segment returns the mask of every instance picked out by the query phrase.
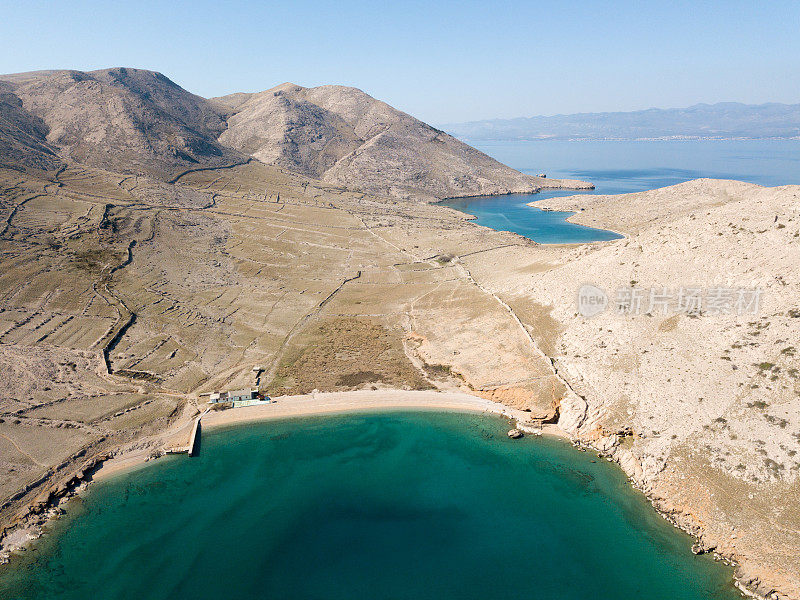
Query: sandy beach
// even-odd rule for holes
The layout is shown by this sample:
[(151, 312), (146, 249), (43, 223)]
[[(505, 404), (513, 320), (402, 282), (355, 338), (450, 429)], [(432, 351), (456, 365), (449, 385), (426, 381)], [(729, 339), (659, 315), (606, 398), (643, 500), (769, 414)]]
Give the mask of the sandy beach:
[[(455, 392), (422, 391), (384, 389), (380, 390), (361, 390), (342, 392), (316, 393), (275, 397), (271, 403), (209, 412), (202, 416), (203, 429), (241, 424), (251, 422), (354, 412), (408, 411), (433, 411), (483, 413), (502, 416), (514, 421), (524, 422), (530, 419), (530, 413), (465, 393)], [(93, 480), (103, 479), (119, 472), (145, 464), (153, 452), (150, 447), (127, 451), (104, 462), (92, 476)], [(569, 439), (568, 434), (555, 424), (545, 424), (542, 428), (542, 434)], [(196, 416), (173, 427), (165, 438), (174, 435), (176, 431), (187, 430)]]
[(317, 393), (278, 397), (269, 404), (209, 412), (202, 418), (203, 427), (227, 425), (251, 421), (276, 419), (348, 412), (399, 410), (418, 410), (480, 412), (502, 415), (515, 420), (526, 420), (527, 413), (507, 407), (502, 404), (467, 394), (456, 392), (418, 391), (388, 390), (362, 390), (342, 392)]

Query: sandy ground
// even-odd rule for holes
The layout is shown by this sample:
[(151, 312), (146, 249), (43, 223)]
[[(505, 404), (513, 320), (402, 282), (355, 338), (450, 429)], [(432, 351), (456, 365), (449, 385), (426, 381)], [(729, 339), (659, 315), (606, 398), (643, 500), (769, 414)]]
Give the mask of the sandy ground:
[(316, 393), (275, 398), (271, 404), (217, 411), (208, 413), (202, 420), (203, 426), (218, 426), (257, 420), (264, 420), (347, 412), (394, 410), (432, 410), (491, 413), (506, 416), (511, 419), (525, 420), (525, 413), (488, 400), (467, 394), (453, 392), (390, 390), (360, 390), (347, 392)]

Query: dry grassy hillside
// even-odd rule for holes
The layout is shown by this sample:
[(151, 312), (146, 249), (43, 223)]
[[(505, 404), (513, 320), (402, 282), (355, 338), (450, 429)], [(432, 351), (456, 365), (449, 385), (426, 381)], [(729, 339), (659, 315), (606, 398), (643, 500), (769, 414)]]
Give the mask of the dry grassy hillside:
[(46, 179), (0, 169), (0, 367), (5, 375), (0, 381), (0, 518), (6, 524), (76, 485), (75, 474), (84, 472), (94, 457), (138, 449), (156, 453), (187, 440), (186, 420), (205, 402), (201, 393), (254, 385), (253, 366), (264, 365), (260, 388), (272, 394), (369, 388), (461, 389), (534, 411), (533, 416), (550, 417), (563, 390), (550, 365), (506, 308), (477, 284), (454, 256), (511, 244), (534, 247), (530, 242), (475, 226), (450, 209), (371, 197), (316, 183), (273, 167), (253, 163), (237, 167), (188, 173), (176, 184), (73, 165)]
[[(475, 225), (448, 208), (368, 196), (317, 183), (276, 168), (255, 164), (186, 173), (176, 184), (71, 165), (48, 179), (1, 170), (0, 363), (3, 367), (0, 413), (0, 467), (4, 471), (0, 515), (6, 523), (68, 489), (95, 456), (135, 449), (150, 452), (185, 442), (188, 418), (203, 404), (202, 393), (254, 385), (253, 365), (265, 366), (258, 384), (272, 394), (388, 387), (458, 389), (531, 411), (531, 417), (557, 418), (564, 429), (612, 454), (665, 511), (702, 536), (706, 545), (741, 560), (743, 577), (754, 588), (796, 592), (800, 539), (797, 503), (800, 414), (797, 409), (798, 281), (796, 254), (800, 223), (795, 188), (762, 188), (734, 182), (702, 181), (624, 198), (575, 198), (550, 202), (582, 204), (581, 220), (594, 224), (612, 203), (607, 225), (632, 232), (625, 240), (574, 247), (549, 247)], [(722, 284), (763, 287), (765, 304), (758, 315), (619, 315), (610, 311), (587, 321), (576, 313), (576, 288), (586, 281), (611, 290), (620, 285)]]

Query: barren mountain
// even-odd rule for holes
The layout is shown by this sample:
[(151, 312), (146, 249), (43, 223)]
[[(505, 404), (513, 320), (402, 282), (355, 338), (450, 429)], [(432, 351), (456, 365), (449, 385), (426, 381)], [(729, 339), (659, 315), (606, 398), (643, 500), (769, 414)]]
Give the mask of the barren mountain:
[(277, 165), (335, 185), (396, 197), (422, 196), (431, 199), (459, 196), (530, 192), (539, 188), (560, 184), (520, 173), (446, 134), (354, 88), (339, 86), (307, 88), (287, 83), (270, 90), (250, 95), (239, 94), (213, 99), (216, 105), (227, 109), (232, 115), (228, 120), (229, 127), (220, 137), (221, 142), (252, 155), (263, 162)]
[(42, 120), (25, 111), (19, 98), (10, 92), (11, 86), (0, 81), (0, 166), (15, 168), (32, 168), (44, 170), (50, 170), (57, 167), (60, 163), (56, 150), (47, 143), (47, 128)]
[[(92, 72), (66, 71), (49, 71), (0, 76), (3, 87), (7, 89), (5, 106), (11, 106), (19, 120), (30, 124), (27, 128), (41, 136), (47, 127), (46, 143), (57, 148), (65, 158), (97, 167), (128, 173), (145, 173), (165, 178), (178, 171), (197, 166), (220, 166), (245, 160), (240, 153), (217, 143), (216, 139), (225, 128), (225, 122), (207, 100), (189, 93), (159, 73), (137, 69), (117, 68)], [(21, 143), (27, 136), (13, 137), (12, 145)]]
[(66, 161), (128, 174), (149, 175), (168, 181), (191, 169), (227, 166), (243, 163), (251, 157), (348, 189), (398, 197), (434, 200), (453, 196), (531, 192), (541, 187), (587, 187), (581, 182), (561, 182), (528, 176), (506, 166), (446, 134), (353, 88), (329, 86), (308, 89), (288, 83), (258, 94), (238, 93), (210, 100), (189, 93), (160, 73), (137, 69), (119, 68), (88, 72), (70, 71), (41, 71), (0, 76), (0, 146), (3, 165), (16, 168), (55, 169)]

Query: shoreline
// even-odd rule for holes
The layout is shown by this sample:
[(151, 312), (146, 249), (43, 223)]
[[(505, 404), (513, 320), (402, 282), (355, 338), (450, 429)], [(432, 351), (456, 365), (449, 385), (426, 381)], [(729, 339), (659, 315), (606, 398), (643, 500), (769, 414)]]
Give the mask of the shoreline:
[(86, 492), (93, 482), (104, 480), (119, 474), (145, 467), (147, 463), (166, 455), (166, 451), (176, 433), (188, 427), (200, 416), (204, 425), (210, 429), (254, 422), (351, 413), (394, 412), (457, 412), (495, 415), (515, 422), (510, 428), (519, 427), (531, 435), (545, 435), (573, 442), (569, 434), (555, 424), (550, 423), (534, 428), (529, 424), (530, 413), (460, 391), (425, 390), (421, 391), (386, 388), (375, 390), (355, 390), (336, 392), (314, 392), (310, 394), (274, 397), (272, 403), (259, 405), (203, 412), (201, 407), (190, 401), (183, 413), (162, 432), (93, 456), (84, 462), (82, 467), (62, 484), (31, 501), (21, 517), (0, 532), (0, 541), (4, 545), (0, 557), (0, 569), (14, 555), (48, 532), (48, 525), (62, 514), (64, 504)]
[[(279, 421), (348, 414), (375, 414), (397, 412), (455, 413), (498, 416), (513, 419), (530, 413), (462, 392), (422, 391), (384, 389), (317, 393), (277, 397), (273, 403), (228, 409), (203, 413), (202, 420), (208, 420), (209, 429), (215, 430), (262, 422)], [(105, 480), (115, 475), (135, 471), (145, 467), (146, 460), (130, 462), (131, 456), (115, 457), (128, 460), (127, 464), (116, 464), (112, 458), (100, 465), (96, 474), (69, 498), (85, 494), (90, 481)], [(579, 444), (564, 430), (554, 424), (543, 424), (541, 435), (571, 442), (576, 451), (598, 451), (588, 444)], [(766, 599), (748, 592), (734, 577), (734, 584), (742, 593), (754, 598)], [(621, 465), (609, 455), (599, 453), (599, 457)], [(650, 498), (644, 494), (649, 503), (661, 516), (666, 517), (652, 503)], [(682, 529), (676, 522), (667, 519), (676, 529)], [(47, 528), (40, 537), (53, 533)], [(643, 492), (633, 484), (631, 491)]]
[[(547, 185), (535, 187), (532, 191), (513, 191), (468, 195), (445, 197), (430, 203), (433, 205), (438, 205), (452, 200), (486, 198), (492, 198), (501, 196), (518, 195), (531, 195), (538, 194), (544, 191), (569, 190), (578, 192), (596, 189), (595, 185), (590, 182), (580, 180), (564, 179), (552, 179), (548, 181), (559, 184), (550, 186)], [(528, 175), (537, 179), (547, 179), (545, 178), (539, 178), (532, 175)]]
[[(550, 198), (545, 198), (543, 199), (535, 200), (525, 204), (528, 206), (539, 209), (543, 211), (554, 212), (572, 212), (569, 216), (565, 217), (563, 221), (579, 226), (602, 231), (608, 231), (620, 236), (619, 238), (610, 240), (601, 240), (597, 242), (588, 242), (591, 243), (598, 243), (613, 242), (622, 239), (630, 239), (630, 235), (606, 227), (600, 228), (587, 225), (571, 220), (575, 216), (580, 214), (580, 211), (563, 211), (543, 206), (539, 206), (538, 203), (545, 202)], [(552, 244), (555, 245), (574, 245), (577, 243), (565, 243), (563, 244)], [(575, 196), (584, 196), (587, 194), (575, 194)], [(617, 194), (621, 196), (625, 194)]]
[[(466, 221), (496, 232), (512, 234), (536, 245), (550, 247), (573, 247), (581, 245), (589, 245), (613, 242), (631, 238), (628, 234), (608, 228), (593, 227), (571, 220), (580, 213), (576, 211), (563, 211), (536, 205), (540, 202), (546, 202), (550, 198), (545, 198), (525, 203), (527, 206), (548, 212), (570, 212), (570, 214), (562, 220), (566, 223), (598, 231), (610, 232), (620, 237), (607, 240), (597, 240), (586, 242), (540, 242), (513, 231), (507, 230), (500, 230), (477, 222), (479, 217), (470, 213), (454, 208), (443, 203), (449, 200), (487, 198), (497, 197), (502, 194), (494, 195), (468, 196), (445, 199), (435, 203), (455, 212)], [(572, 188), (549, 188), (553, 189), (562, 189), (580, 192), (580, 189)], [(543, 190), (538, 191), (528, 195), (534, 195), (539, 193)], [(575, 197), (587, 194), (576, 193)], [(501, 195), (518, 195), (514, 193)], [(585, 189), (595, 189), (594, 186)]]
[[(462, 392), (421, 391), (390, 389), (374, 390), (357, 390), (337, 392), (313, 392), (309, 394), (274, 397), (272, 403), (207, 412), (202, 416), (201, 425), (210, 429), (256, 422), (351, 413), (401, 412), (455, 412), (492, 414), (524, 423), (530, 415), (524, 411)], [(90, 481), (102, 480), (119, 473), (134, 469), (152, 460), (152, 449), (144, 448), (122, 453), (103, 462), (92, 475)], [(540, 434), (560, 438), (571, 442), (571, 436), (555, 424), (543, 424)]]

